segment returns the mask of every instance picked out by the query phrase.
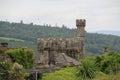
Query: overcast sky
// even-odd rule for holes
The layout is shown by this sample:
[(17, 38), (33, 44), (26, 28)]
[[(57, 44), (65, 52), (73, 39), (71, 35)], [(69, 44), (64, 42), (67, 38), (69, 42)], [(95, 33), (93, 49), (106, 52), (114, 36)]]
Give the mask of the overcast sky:
[(25, 24), (26, 23), (30, 23), (32, 22), (36, 24), (43, 24), (45, 23), (53, 25), (53, 26), (57, 24), (59, 26), (61, 26), (63, 24), (70, 28), (76, 28), (75, 21), (77, 19), (86, 19), (86, 30), (89, 32), (97, 31), (102, 30), (111, 30), (120, 31), (120, 0), (0, 0), (0, 20), (6, 20), (12, 22), (20, 22), (20, 20), (23, 20)]

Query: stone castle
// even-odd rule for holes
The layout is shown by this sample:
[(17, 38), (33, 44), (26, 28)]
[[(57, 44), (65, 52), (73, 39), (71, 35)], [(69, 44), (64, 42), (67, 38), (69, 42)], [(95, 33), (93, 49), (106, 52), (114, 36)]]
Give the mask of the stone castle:
[(86, 20), (84, 19), (78, 19), (76, 20), (77, 32), (77, 36), (73, 38), (48, 38), (46, 39), (40, 38), (39, 37), (37, 41), (38, 45), (38, 51), (40, 55), (40, 63), (45, 65), (49, 64), (48, 65), (52, 64), (53, 65), (63, 66), (67, 64), (78, 65), (79, 63), (77, 62), (79, 59), (84, 57), (84, 52), (85, 54), (84, 49), (85, 51), (84, 47), (85, 35), (85, 30)]

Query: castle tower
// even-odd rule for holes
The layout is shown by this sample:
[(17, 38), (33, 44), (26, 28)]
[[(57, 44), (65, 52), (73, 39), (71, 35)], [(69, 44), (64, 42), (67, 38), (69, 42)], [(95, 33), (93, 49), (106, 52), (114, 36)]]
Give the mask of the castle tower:
[(85, 30), (86, 20), (84, 19), (78, 19), (76, 20), (77, 32), (77, 37), (85, 37)]
[(79, 38), (80, 42), (80, 47), (79, 45), (80, 51), (79, 57), (82, 58), (84, 57), (85, 51), (84, 43), (85, 41), (85, 30), (86, 20), (84, 19), (78, 19), (76, 20), (77, 32), (77, 38)]

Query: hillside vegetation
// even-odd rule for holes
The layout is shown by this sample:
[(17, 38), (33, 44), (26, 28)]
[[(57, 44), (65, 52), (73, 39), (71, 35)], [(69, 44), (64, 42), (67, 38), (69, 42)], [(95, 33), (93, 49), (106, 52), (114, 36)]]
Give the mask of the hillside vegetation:
[(109, 51), (106, 55), (88, 56), (83, 59), (79, 61), (82, 63), (79, 66), (75, 67), (67, 67), (55, 72), (51, 73), (44, 73), (42, 77), (42, 80), (119, 80), (120, 76), (119, 77), (120, 73), (120, 53), (113, 52)]
[(19, 39), (11, 38), (4, 37), (0, 37), (0, 42), (7, 42), (8, 43), (8, 47), (11, 48), (18, 48), (25, 47), (26, 49), (26, 47), (30, 49), (33, 49), (36, 54), (36, 57), (39, 58), (39, 56), (37, 52), (37, 44), (35, 42), (23, 40)]
[[(52, 26), (52, 27), (49, 25), (34, 25), (33, 23), (27, 24), (21, 23), (23, 22), (19, 23), (13, 23), (2, 21), (0, 21), (0, 37), (3, 37), (1, 38), (0, 39), (1, 43), (2, 41), (7, 41), (11, 44), (9, 45), (13, 47), (24, 46), (29, 47), (33, 49), (37, 52), (36, 48), (37, 46), (36, 41), (37, 43), (37, 38), (46, 38), (51, 37), (58, 38), (62, 37), (60, 38), (71, 37), (75, 37), (76, 35), (76, 29), (70, 29), (65, 27), (64, 25), (61, 27)], [(103, 48), (105, 47), (109, 47), (109, 49), (115, 51), (120, 52), (120, 37), (116, 36), (109, 35), (105, 35), (94, 33), (86, 33), (85, 48), (86, 53), (92, 54), (90, 53), (98, 54), (102, 54), (103, 52)], [(13, 38), (18, 39), (16, 40), (11, 40), (10, 38)], [(8, 40), (5, 38), (9, 38), (9, 39)], [(19, 40), (23, 40), (21, 41), (17, 41)], [(4, 40), (3, 39), (4, 36)]]
[(18, 48), (14, 49), (16, 48), (9, 49), (2, 47), (0, 47), (0, 80), (28, 80), (25, 78), (29, 77), (29, 73), (25, 70), (30, 69), (34, 66), (34, 54), (33, 50), (26, 48)]

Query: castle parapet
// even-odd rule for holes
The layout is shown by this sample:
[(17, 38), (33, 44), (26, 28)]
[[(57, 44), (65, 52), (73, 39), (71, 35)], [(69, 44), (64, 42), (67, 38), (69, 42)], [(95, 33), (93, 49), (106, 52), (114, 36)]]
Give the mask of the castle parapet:
[(76, 22), (76, 26), (79, 27), (79, 26), (82, 27), (80, 26), (85, 27), (86, 23), (86, 20), (84, 19), (77, 19)]

